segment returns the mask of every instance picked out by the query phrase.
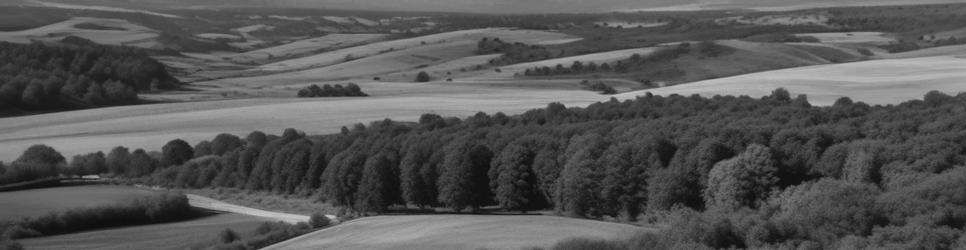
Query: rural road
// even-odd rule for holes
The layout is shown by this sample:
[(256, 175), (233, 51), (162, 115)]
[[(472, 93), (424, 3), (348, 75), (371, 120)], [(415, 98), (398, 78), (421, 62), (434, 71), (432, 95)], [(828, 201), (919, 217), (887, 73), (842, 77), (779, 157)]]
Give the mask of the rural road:
[[(202, 196), (191, 194), (186, 194), (189, 200), (189, 204), (194, 207), (218, 211), (268, 218), (294, 224), (300, 222), (308, 222), (311, 216), (276, 212), (262, 210), (228, 203)], [(325, 215), (332, 220), (336, 220), (334, 215)]]

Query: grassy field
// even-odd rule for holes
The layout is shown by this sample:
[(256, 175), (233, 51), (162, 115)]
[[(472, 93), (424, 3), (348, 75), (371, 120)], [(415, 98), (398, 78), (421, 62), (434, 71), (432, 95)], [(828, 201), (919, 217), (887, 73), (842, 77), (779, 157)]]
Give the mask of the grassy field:
[(861, 101), (871, 104), (894, 104), (913, 99), (921, 99), (924, 94), (931, 90), (937, 90), (952, 94), (966, 91), (966, 70), (966, 59), (950, 56), (866, 61), (842, 64), (813, 66), (764, 72), (698, 82), (662, 88), (620, 94), (618, 98), (628, 98), (648, 92), (659, 95), (678, 94), (686, 95), (699, 94), (704, 96), (721, 95), (745, 95), (756, 97), (767, 95), (776, 88), (784, 87), (794, 94), (806, 94), (811, 104), (830, 105), (840, 97), (847, 96), (856, 101)]
[(132, 200), (152, 193), (152, 191), (118, 186), (96, 185), (60, 187), (7, 192), (0, 192), (0, 220), (15, 219), (23, 217), (31, 217), (40, 216), (50, 212), (74, 208), (100, 206), (98, 205), (112, 204)]
[(265, 249), (340, 249), (345, 250), (418, 249), (422, 250), (443, 249), (519, 249), (527, 247), (548, 247), (563, 239), (580, 236), (585, 237), (608, 238), (622, 237), (642, 228), (623, 224), (540, 215), (405, 215), (401, 216), (380, 216), (363, 218), (351, 221), (272, 246)]
[(89, 249), (114, 250), (141, 249), (145, 250), (156, 249), (184, 249), (206, 245), (217, 242), (219, 232), (227, 228), (231, 229), (241, 234), (249, 234), (257, 228), (265, 219), (250, 216), (233, 214), (219, 214), (189, 221), (139, 226), (117, 228), (46, 237), (28, 239), (19, 241), (28, 249), (48, 249), (53, 250), (66, 249)]
[(822, 43), (844, 44), (857, 43), (880, 44), (887, 44), (896, 42), (896, 39), (888, 37), (887, 35), (881, 32), (840, 32), (836, 33), (811, 33), (797, 34), (797, 36), (805, 36), (817, 38)]

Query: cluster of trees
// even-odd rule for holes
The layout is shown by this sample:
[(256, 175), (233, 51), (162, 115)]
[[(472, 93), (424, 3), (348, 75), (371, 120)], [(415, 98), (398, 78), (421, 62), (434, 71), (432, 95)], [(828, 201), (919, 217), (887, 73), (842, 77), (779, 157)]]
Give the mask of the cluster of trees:
[(742, 247), (761, 248), (802, 247), (887, 248), (915, 244), (947, 249), (958, 243), (966, 225), (966, 202), (963, 198), (966, 178), (966, 113), (958, 112), (966, 101), (966, 94), (951, 96), (933, 91), (922, 99), (889, 106), (872, 106), (843, 97), (830, 107), (812, 107), (805, 96), (793, 97), (782, 88), (765, 97), (642, 96), (633, 100), (600, 102), (584, 108), (569, 108), (556, 103), (515, 116), (482, 113), (463, 119), (425, 114), (415, 124), (386, 120), (345, 128), (338, 134), (309, 136), (290, 128), (279, 136), (253, 132), (245, 138), (224, 134), (193, 147), (178, 139), (167, 144), (163, 152), (148, 155), (153, 165), (145, 168), (129, 162), (135, 173), (147, 184), (175, 187), (229, 187), (315, 197), (363, 213), (382, 213), (399, 206), (444, 207), (457, 211), (475, 211), (484, 206), (497, 205), (506, 210), (523, 211), (550, 209), (569, 217), (639, 219), (642, 214), (672, 214), (667, 231), (639, 236), (653, 246), (676, 247), (700, 246), (715, 248)]
[(101, 228), (161, 223), (182, 220), (198, 215), (189, 204), (185, 194), (161, 193), (136, 199), (130, 202), (96, 207), (75, 209), (62, 212), (54, 212), (34, 218), (24, 218), (18, 221), (10, 221), (0, 222), (0, 235), (5, 239), (9, 240), (62, 234)]
[(368, 94), (364, 93), (359, 86), (354, 83), (349, 83), (344, 87), (339, 84), (332, 85), (328, 84), (325, 84), (321, 87), (315, 84), (309, 86), (299, 90), (298, 93), (298, 97), (361, 97), (368, 96)]
[(49, 178), (57, 177), (66, 171), (65, 167), (66, 159), (58, 152), (52, 148), (44, 145), (34, 145), (26, 150), (20, 157), (9, 165), (9, 166), (0, 161), (0, 186), (17, 183)]
[(498, 58), (493, 59), (489, 63), (493, 65), (505, 65), (517, 63), (543, 60), (551, 58), (554, 56), (561, 56), (560, 53), (552, 53), (548, 48), (537, 45), (528, 45), (520, 42), (512, 43), (505, 42), (498, 38), (483, 38), (478, 42), (478, 46), (476, 53), (480, 55), (495, 54), (503, 54)]
[(13, 115), (25, 112), (29, 112), (84, 108), (102, 106), (132, 104), (138, 102), (137, 93), (142, 91), (176, 88), (180, 83), (169, 74), (163, 65), (137, 49), (85, 44), (87, 45), (46, 45), (41, 43), (25, 44), (4, 43), (0, 43), (0, 115)]

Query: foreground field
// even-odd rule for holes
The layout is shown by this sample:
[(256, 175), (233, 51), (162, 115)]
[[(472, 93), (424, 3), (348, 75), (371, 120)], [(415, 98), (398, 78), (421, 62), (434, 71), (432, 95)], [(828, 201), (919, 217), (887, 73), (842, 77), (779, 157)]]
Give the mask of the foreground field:
[(141, 249), (145, 250), (156, 249), (185, 249), (195, 246), (201, 246), (217, 242), (217, 233), (227, 228), (243, 234), (248, 234), (256, 229), (260, 223), (270, 220), (252, 216), (232, 214), (219, 214), (189, 221), (150, 225), (116, 228), (63, 235), (28, 239), (20, 241), (27, 249), (93, 249), (110, 250)]
[(566, 218), (551, 216), (529, 215), (411, 215), (409, 216), (380, 216), (364, 218), (352, 221), (271, 246), (265, 249), (341, 249), (345, 250), (362, 249), (370, 250), (387, 249), (516, 249), (528, 247), (548, 247), (563, 239), (580, 236), (585, 237), (608, 238), (620, 237), (640, 229), (634, 226), (614, 223)]
[(91, 207), (128, 201), (151, 194), (153, 191), (117, 186), (95, 185), (81, 186), (47, 188), (8, 192), (0, 192), (0, 220), (39, 216), (51, 212), (74, 208)]
[(699, 94), (703, 96), (724, 95), (745, 95), (756, 97), (767, 95), (776, 88), (784, 87), (794, 94), (807, 94), (810, 102), (817, 105), (830, 105), (841, 97), (849, 97), (856, 101), (861, 101), (871, 104), (894, 104), (913, 99), (919, 99), (930, 90), (938, 90), (952, 95), (966, 90), (966, 70), (966, 59), (950, 56), (880, 60), (841, 64), (804, 67), (758, 73), (691, 83), (618, 95), (619, 98), (630, 98), (648, 92), (658, 95), (679, 94), (684, 95)]

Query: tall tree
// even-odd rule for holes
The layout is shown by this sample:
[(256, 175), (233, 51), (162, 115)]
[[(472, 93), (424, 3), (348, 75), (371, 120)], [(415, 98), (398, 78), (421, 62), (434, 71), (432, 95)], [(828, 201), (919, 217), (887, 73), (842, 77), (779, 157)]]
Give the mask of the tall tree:
[(194, 154), (194, 150), (188, 143), (183, 140), (179, 139), (174, 140), (170, 141), (162, 147), (161, 167), (166, 167), (176, 165), (180, 165), (189, 160), (193, 158)]
[(758, 144), (752, 144), (745, 151), (734, 158), (720, 162), (711, 169), (705, 194), (706, 203), (710, 207), (733, 209), (744, 207), (756, 208), (768, 197), (778, 180), (775, 176), (777, 170), (769, 148)]
[(531, 140), (513, 143), (504, 148), (494, 160), (492, 164), (490, 176), (495, 195), (495, 198), (499, 205), (505, 209), (512, 210), (518, 210), (525, 213), (526, 211), (540, 208), (545, 205), (537, 176), (532, 166), (535, 158), (538, 145)]
[(355, 207), (357, 211), (365, 213), (369, 212), (380, 213), (386, 212), (389, 206), (398, 198), (393, 196), (398, 196), (398, 181), (392, 170), (392, 163), (386, 154), (380, 153), (367, 159), (362, 173), (362, 177), (356, 194), (356, 202)]
[(443, 171), (439, 179), (438, 187), (439, 191), (439, 201), (458, 212), (468, 208), (474, 211), (486, 204), (490, 198), (489, 182), (487, 174), (493, 154), (487, 147), (464, 138), (453, 142), (445, 149), (446, 153), (441, 167)]

